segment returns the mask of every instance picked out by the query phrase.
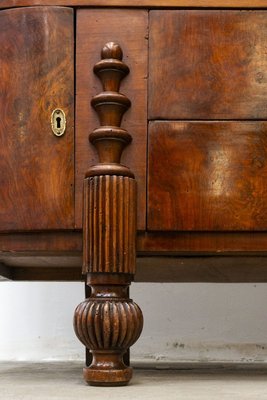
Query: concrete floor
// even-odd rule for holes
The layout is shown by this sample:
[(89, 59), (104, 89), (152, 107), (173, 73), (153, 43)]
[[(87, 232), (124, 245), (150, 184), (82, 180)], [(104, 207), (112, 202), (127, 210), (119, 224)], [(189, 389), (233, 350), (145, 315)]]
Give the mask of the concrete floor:
[(70, 400), (96, 399), (101, 400), (144, 400), (148, 399), (159, 400), (222, 400), (226, 399), (237, 400), (267, 400), (267, 373), (266, 369), (248, 371), (210, 370), (187, 371), (183, 370), (135, 370), (133, 379), (130, 385), (126, 387), (108, 388), (91, 387), (84, 384), (81, 375), (82, 364), (78, 363), (45, 363), (41, 364), (17, 363), (0, 363), (0, 400), (59, 400), (63, 399)]

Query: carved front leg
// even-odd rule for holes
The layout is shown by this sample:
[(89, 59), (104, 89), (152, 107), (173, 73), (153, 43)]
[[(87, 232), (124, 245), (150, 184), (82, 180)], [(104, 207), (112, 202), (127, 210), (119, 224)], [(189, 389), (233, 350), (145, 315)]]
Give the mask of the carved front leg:
[(136, 183), (133, 173), (126, 167), (120, 164), (120, 160), (123, 149), (131, 140), (129, 133), (120, 127), (122, 116), (130, 105), (130, 101), (123, 95), (119, 93), (120, 82), (129, 72), (128, 68), (122, 61), (122, 51), (119, 45), (112, 42), (105, 45), (102, 51), (102, 60), (94, 66), (94, 70), (103, 84), (103, 92), (93, 98), (92, 105), (98, 113), (100, 123), (100, 127), (90, 134), (89, 138), (98, 151), (100, 163), (89, 169), (84, 184), (84, 214), (83, 271), (87, 276), (87, 284), (91, 286), (91, 296), (77, 307), (74, 318), (74, 328), (77, 336), (86, 347), (90, 349), (93, 355), (93, 360), (91, 366), (84, 369), (84, 376), (86, 381), (93, 385), (126, 385), (131, 378), (132, 370), (123, 363), (123, 355), (127, 350), (138, 338), (142, 330), (143, 320), (141, 309), (128, 297), (128, 288), (134, 276), (136, 252), (135, 246), (136, 230)]

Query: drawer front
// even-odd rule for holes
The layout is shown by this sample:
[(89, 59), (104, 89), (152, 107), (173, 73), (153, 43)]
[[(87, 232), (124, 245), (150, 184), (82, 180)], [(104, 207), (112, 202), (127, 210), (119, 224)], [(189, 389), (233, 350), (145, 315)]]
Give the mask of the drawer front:
[(169, 122), (158, 121), (150, 123), (149, 128), (148, 207), (148, 230), (238, 231), (247, 230), (267, 230), (267, 122)]
[[(0, 231), (19, 230), (66, 229), (74, 227), (74, 60), (73, 10), (69, 8), (49, 7), (34, 7), (0, 11), (0, 41), (1, 45), (0, 58)], [(53, 110), (61, 108), (66, 114), (66, 130), (63, 136), (58, 137), (53, 134), (51, 127), (51, 117)]]
[(172, 10), (168, 11), (150, 11), (149, 60), (149, 119), (267, 119), (267, 11), (250, 11), (218, 10), (214, 11), (194, 10)]
[(98, 163), (98, 158), (94, 146), (89, 143), (88, 136), (99, 124), (96, 112), (90, 105), (90, 99), (102, 91), (101, 83), (93, 71), (93, 67), (100, 59), (101, 50), (105, 43), (112, 41), (119, 43), (123, 51), (123, 60), (129, 67), (130, 73), (122, 82), (120, 91), (131, 100), (131, 106), (124, 116), (122, 122), (122, 128), (128, 130), (133, 139), (131, 144), (123, 151), (122, 163), (131, 168), (137, 180), (138, 186), (138, 229), (144, 230), (146, 218), (146, 166), (147, 144), (147, 64), (148, 42), (147, 38), (148, 22), (148, 12), (141, 10), (97, 9), (80, 9), (77, 14), (77, 38), (76, 49), (77, 53), (76, 128), (76, 141), (75, 145), (76, 159), (76, 178), (75, 182), (76, 190), (76, 207), (75, 220), (77, 229), (82, 227), (82, 189), (84, 176), (89, 166)]

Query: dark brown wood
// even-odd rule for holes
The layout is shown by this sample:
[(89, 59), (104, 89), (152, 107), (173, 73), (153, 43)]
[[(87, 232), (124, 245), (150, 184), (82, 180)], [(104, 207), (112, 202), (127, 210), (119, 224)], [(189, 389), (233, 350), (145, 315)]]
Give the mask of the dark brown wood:
[(82, 281), (81, 268), (55, 268), (43, 267), (33, 268), (29, 267), (25, 268), (16, 267), (12, 269), (12, 279), (16, 281), (61, 281), (63, 282)]
[[(75, 329), (78, 337), (94, 354), (92, 365), (84, 370), (85, 379), (92, 384), (125, 384), (131, 378), (131, 369), (127, 367), (125, 350), (139, 337), (142, 327), (142, 314), (138, 306), (129, 299), (128, 287), (135, 273), (135, 173), (139, 186), (137, 251), (138, 257), (135, 280), (145, 282), (267, 282), (266, 177), (266, 122), (260, 120), (267, 118), (266, 97), (266, 11), (175, 10), (150, 12), (150, 118), (177, 118), (178, 122), (152, 122), (147, 150), (148, 10), (129, 9), (135, 7), (267, 7), (266, 1), (232, 0), (138, 0), (131, 2), (124, 0), (58, 0), (2, 0), (0, 7), (47, 4), (93, 7), (77, 10), (77, 96), (76, 185), (75, 226), (73, 208), (73, 137), (68, 135), (73, 128), (73, 9), (46, 7), (0, 11), (1, 52), (0, 57), (0, 128), (1, 158), (0, 197), (6, 208), (0, 207), (10, 226), (0, 225), (0, 230), (13, 232), (0, 234), (0, 275), (13, 280), (81, 280), (82, 232), (69, 229), (82, 227), (82, 181), (86, 171), (83, 269), (92, 290), (87, 300), (78, 306), (75, 316)], [(51, 136), (49, 106), (67, 108), (67, 132), (61, 139)], [(99, 49), (110, 40), (119, 42), (124, 50), (124, 59), (130, 68), (130, 75), (123, 61), (119, 47), (113, 44), (106, 46), (93, 74), (93, 67), (99, 59)], [(149, 176), (149, 203), (146, 211), (146, 172)], [(150, 232), (144, 232), (147, 215)], [(92, 145), (87, 142), (88, 134), (95, 129), (90, 138)], [(116, 5), (128, 8), (124, 10), (116, 9)], [(11, 91), (7, 92), (7, 75)], [(217, 119), (239, 119), (226, 122)], [(28, 135), (23, 142), (24, 128)], [(210, 121), (190, 121), (203, 118)], [(17, 106), (17, 90), (20, 94)], [(240, 119), (256, 119), (254, 122)], [(132, 171), (121, 164), (129, 165)]]
[[(92, 354), (89, 349), (85, 347), (85, 363), (86, 367), (89, 367), (91, 364), (93, 360)], [(92, 292), (91, 287), (85, 283), (85, 297), (86, 299), (90, 297)]]
[(158, 7), (164, 8), (183, 7), (215, 8), (219, 7), (228, 8), (262, 8), (266, 7), (266, 0), (190, 0), (135, 0), (131, 1), (127, 0), (59, 0), (1, 0), (0, 8), (35, 5), (44, 5), (77, 6), (117, 7)]
[[(88, 368), (91, 364), (93, 360), (92, 354), (89, 349), (86, 348), (86, 352), (85, 350), (86, 356), (86, 365)], [(124, 363), (126, 366), (130, 366), (130, 350), (128, 349), (126, 353), (123, 355), (123, 359)], [(89, 298), (91, 296), (92, 292), (91, 287), (86, 284), (85, 285), (85, 298)], [(130, 297), (129, 288), (127, 294), (128, 298)]]
[(85, 346), (91, 349), (93, 356), (93, 361), (91, 366), (84, 369), (84, 376), (87, 382), (92, 385), (111, 386), (124, 385), (131, 379), (132, 373), (131, 368), (125, 366), (122, 357), (127, 348), (134, 344), (140, 335), (142, 328), (142, 314), (140, 309), (133, 301), (128, 299), (127, 290), (127, 285), (104, 285), (94, 283), (93, 278), (90, 284), (94, 290), (91, 297), (77, 307), (75, 312), (74, 325), (76, 334)]
[(267, 246), (267, 236), (266, 232), (182, 232), (151, 232), (137, 235), (137, 248), (140, 253), (151, 254), (155, 255), (164, 253), (171, 254), (187, 254), (190, 252), (197, 254), (205, 253), (214, 254), (218, 254), (230, 252), (235, 253), (244, 253), (248, 254), (251, 252), (265, 253)]
[(2, 281), (9, 280), (13, 278), (12, 273), (12, 272), (11, 268), (10, 268), (0, 261), (0, 282)]
[(50, 232), (44, 232), (10, 233), (0, 234), (0, 254), (8, 252), (12, 254), (24, 252), (39, 254), (46, 253), (60, 252), (64, 255), (64, 252), (82, 252), (82, 234), (78, 231), (75, 232), (71, 231), (62, 232), (58, 231)]
[[(0, 213), (0, 231), (21, 230), (65, 229), (74, 227), (74, 125), (73, 116), (74, 112), (73, 37), (73, 10), (68, 8), (46, 7), (8, 10), (0, 12), (0, 41), (1, 45), (0, 60), (0, 195), (1, 202)], [(56, 137), (51, 130), (51, 113), (56, 108), (64, 109), (67, 120), (67, 128), (63, 137)]]
[(177, 11), (150, 11), (149, 68), (149, 119), (267, 119), (267, 83), (266, 74), (267, 64), (266, 51), (267, 29), (267, 11), (200, 11), (181, 10)]
[(224, 256), (216, 255), (218, 256), (186, 257), (168, 257), (164, 256), (150, 257), (142, 257), (137, 259), (137, 272), (135, 278), (135, 282), (199, 282), (234, 283), (257, 282), (267, 282), (267, 257), (255, 256)]
[(135, 272), (137, 199), (136, 188), (136, 182), (130, 169), (120, 163), (123, 150), (132, 140), (131, 134), (121, 127), (122, 117), (131, 104), (130, 100), (124, 95), (119, 92), (121, 81), (129, 74), (129, 67), (122, 61), (123, 55), (121, 47), (116, 42), (109, 42), (104, 45), (101, 54), (101, 59), (94, 67), (94, 71), (102, 83), (103, 91), (93, 97), (91, 104), (98, 114), (100, 127), (95, 129), (89, 136), (90, 142), (96, 147), (99, 158), (99, 163), (89, 168), (84, 181), (83, 236), (83, 273), (87, 275), (87, 284), (91, 286), (92, 290), (90, 297), (80, 304), (75, 310), (74, 323), (75, 334), (92, 353), (93, 357), (92, 364), (84, 369), (84, 379), (91, 385), (111, 386), (124, 385), (128, 383), (132, 376), (132, 369), (124, 364), (123, 357), (129, 347), (137, 340), (141, 333), (143, 324), (142, 310), (128, 297), (128, 288)]
[(267, 177), (267, 122), (155, 122), (150, 124), (149, 131), (149, 175), (148, 230), (169, 230), (216, 231), (267, 230), (267, 213), (265, 205), (267, 201), (267, 189), (266, 185)]
[[(206, 253), (212, 254), (232, 252), (233, 253), (244, 253), (248, 254), (254, 252), (262, 254), (266, 252), (267, 246), (267, 232), (151, 232), (143, 233), (139, 232), (137, 236), (137, 251), (138, 255), (145, 254), (155, 255), (164, 252), (167, 254), (184, 254), (190, 252), (194, 252), (195, 254)], [(22, 234), (24, 233), (0, 234), (0, 257), (2, 254), (17, 255), (25, 254), (32, 255), (50, 255), (57, 254), (62, 257), (69, 256), (77, 253), (81, 255), (82, 249), (82, 233), (78, 231), (76, 232), (41, 232)]]
[(122, 82), (121, 90), (132, 102), (132, 106), (124, 116), (123, 125), (133, 137), (132, 145), (127, 147), (122, 156), (122, 164), (129, 165), (136, 177), (138, 184), (138, 229), (145, 230), (146, 194), (146, 163), (147, 121), (147, 51), (148, 43), (147, 38), (148, 20), (147, 11), (127, 10), (88, 10), (78, 10), (77, 15), (77, 72), (77, 89), (76, 112), (76, 175), (75, 193), (76, 227), (81, 229), (82, 223), (82, 189), (84, 174), (90, 165), (97, 164), (97, 154), (92, 144), (88, 144), (88, 135), (98, 124), (97, 114), (89, 104), (89, 99), (96, 95), (102, 89), (98, 77), (90, 72), (99, 58), (99, 49), (110, 40), (119, 42), (123, 49), (124, 55), (131, 72)]

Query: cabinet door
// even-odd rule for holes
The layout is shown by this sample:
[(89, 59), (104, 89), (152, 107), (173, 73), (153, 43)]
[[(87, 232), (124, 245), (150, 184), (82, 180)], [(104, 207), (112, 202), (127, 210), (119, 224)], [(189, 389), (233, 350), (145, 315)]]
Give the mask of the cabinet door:
[[(73, 186), (74, 182), (73, 147), (74, 134), (73, 117), (74, 112), (73, 37), (73, 13), (70, 8), (50, 7), (34, 7), (0, 11), (0, 41), (1, 45), (0, 58), (0, 231), (19, 230), (65, 229), (73, 227), (74, 211)], [(63, 136), (57, 138), (51, 128), (51, 113), (58, 108), (62, 109), (66, 116), (66, 130)]]
[(267, 200), (267, 62), (267, 11), (209, 10), (189, 10), (173, 11), (151, 11), (150, 16), (149, 75), (149, 116), (150, 120), (149, 135), (148, 206), (148, 230), (205, 231), (267, 231), (267, 214), (265, 205)]
[(154, 230), (236, 231), (249, 230), (267, 230), (267, 122), (227, 121), (222, 122), (200, 121), (186, 121), (182, 122), (170, 121), (156, 121), (150, 123), (149, 132), (149, 183), (148, 187), (149, 199), (148, 228)]
[(149, 59), (149, 119), (267, 119), (267, 11), (245, 11), (224, 10), (218, 11), (180, 10), (178, 11), (154, 11), (150, 12)]

